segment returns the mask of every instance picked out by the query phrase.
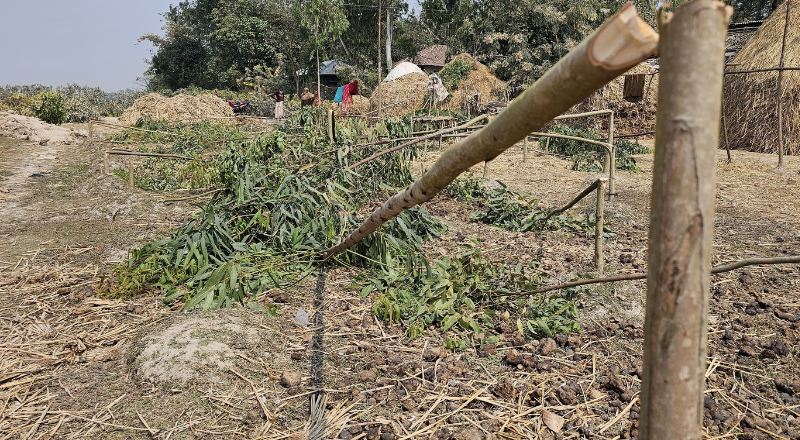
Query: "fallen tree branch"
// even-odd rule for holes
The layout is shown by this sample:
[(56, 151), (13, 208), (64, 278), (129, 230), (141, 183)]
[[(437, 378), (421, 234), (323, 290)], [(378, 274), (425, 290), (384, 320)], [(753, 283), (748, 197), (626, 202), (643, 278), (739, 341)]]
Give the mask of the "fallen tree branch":
[[(524, 296), (533, 295), (550, 291), (585, 285), (623, 281), (647, 279), (647, 273), (637, 273), (612, 277), (599, 278), (575, 281), (531, 291), (527, 291), (507, 293), (503, 292), (502, 294), (508, 296)], [(760, 258), (742, 260), (727, 264), (719, 265), (712, 267), (711, 272), (713, 274), (728, 272), (743, 267), (755, 265), (789, 264), (800, 263), (800, 256)], [(500, 292), (491, 292), (495, 294)]]
[[(585, 189), (569, 203), (560, 209), (556, 209), (550, 212), (541, 222), (547, 222), (552, 216), (556, 214), (561, 213), (572, 207), (596, 189), (601, 180), (602, 179), (596, 179), (590, 186)], [(607, 178), (603, 178), (603, 182), (607, 181)]]
[[(335, 254), (351, 247), (373, 232), (379, 227), (407, 209), (429, 200), (461, 174), (475, 164), (493, 159), (524, 138), (587, 97), (598, 89), (654, 53), (658, 45), (658, 34), (637, 15), (635, 7), (630, 2), (549, 70), (527, 90), (513, 101), (486, 126), (444, 152), (429, 170), (415, 182), (392, 197), (370, 215), (360, 226), (337, 245), (324, 251), (324, 259), (329, 259)], [(358, 165), (375, 157), (371, 157), (354, 165)], [(437, 137), (441, 132), (429, 136)], [(405, 144), (394, 149), (405, 148)]]
[(428, 135), (418, 137), (410, 141), (383, 151), (376, 153), (371, 156), (361, 160), (350, 166), (349, 168), (353, 169), (365, 163), (373, 160), (390, 153), (403, 149), (427, 139), (435, 138), (441, 135), (464, 129), (479, 121), (488, 119), (488, 115), (481, 115), (459, 126), (446, 129), (440, 130)]
[(137, 152), (122, 150), (116, 150), (112, 149), (105, 152), (111, 155), (124, 155), (135, 156), (154, 157), (171, 158), (176, 159), (191, 160), (195, 160), (196, 158), (191, 157), (172, 154), (149, 153), (143, 152)]

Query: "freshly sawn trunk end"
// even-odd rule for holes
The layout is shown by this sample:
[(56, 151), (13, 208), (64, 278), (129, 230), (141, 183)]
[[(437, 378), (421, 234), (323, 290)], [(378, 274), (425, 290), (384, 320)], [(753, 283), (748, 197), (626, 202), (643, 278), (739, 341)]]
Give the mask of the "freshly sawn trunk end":
[(427, 173), (414, 183), (386, 201), (380, 208), (376, 209), (362, 225), (336, 246), (324, 251), (325, 260), (352, 246), (406, 209), (429, 200), (471, 166), (492, 159), (573, 106), (607, 83), (656, 52), (658, 45), (658, 34), (639, 17), (633, 5), (629, 3), (562, 59), (486, 126), (444, 152)]

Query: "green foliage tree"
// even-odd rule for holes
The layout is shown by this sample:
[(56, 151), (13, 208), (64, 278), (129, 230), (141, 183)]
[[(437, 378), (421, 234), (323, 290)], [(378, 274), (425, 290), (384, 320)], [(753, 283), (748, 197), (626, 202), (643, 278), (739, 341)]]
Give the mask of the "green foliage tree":
[(317, 69), (317, 88), (321, 97), (322, 94), (320, 88), (320, 51), (336, 42), (349, 25), (348, 19), (342, 9), (343, 0), (298, 0), (295, 4), (295, 14), (299, 19), (300, 24), (310, 33), (309, 42), (314, 49), (313, 55), (316, 59)]
[(237, 89), (247, 70), (259, 65), (271, 68), (277, 68), (282, 55), (290, 66), (292, 77), (299, 68), (300, 53), (305, 36), (293, 12), (294, 1), (288, 0), (187, 0), (169, 8), (165, 15), (165, 36), (149, 34), (142, 36), (139, 41), (150, 41), (156, 48), (149, 71), (152, 89), (176, 89), (189, 87)]

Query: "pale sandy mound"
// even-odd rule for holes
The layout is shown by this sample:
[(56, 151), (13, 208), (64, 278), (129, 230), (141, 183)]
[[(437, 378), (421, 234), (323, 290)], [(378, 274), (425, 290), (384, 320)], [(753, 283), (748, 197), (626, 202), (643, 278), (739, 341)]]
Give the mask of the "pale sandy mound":
[(133, 125), (143, 116), (149, 116), (151, 120), (156, 121), (189, 122), (207, 119), (230, 117), (234, 116), (232, 109), (225, 101), (213, 95), (205, 94), (194, 96), (180, 94), (169, 99), (159, 94), (151, 93), (136, 100), (132, 106), (124, 111), (123, 115), (118, 119), (122, 125)]
[(248, 353), (248, 349), (259, 346), (261, 335), (245, 317), (222, 313), (217, 315), (194, 316), (187, 319), (181, 319), (157, 333), (144, 338), (144, 347), (136, 358), (139, 372), (143, 378), (154, 383), (183, 383), (203, 375), (217, 376), (222, 372), (226, 372), (234, 365), (233, 360), (238, 358), (240, 354)]
[(53, 143), (70, 144), (83, 134), (66, 127), (50, 124), (34, 117), (23, 116), (12, 112), (0, 111), (0, 137), (5, 137), (28, 140), (44, 144)]

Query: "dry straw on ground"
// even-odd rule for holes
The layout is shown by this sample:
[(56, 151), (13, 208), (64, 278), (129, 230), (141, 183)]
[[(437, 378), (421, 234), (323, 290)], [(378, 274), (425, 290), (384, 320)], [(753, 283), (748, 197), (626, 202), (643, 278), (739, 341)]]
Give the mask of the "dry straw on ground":
[(193, 96), (181, 94), (171, 98), (167, 98), (159, 94), (151, 93), (136, 100), (132, 106), (125, 111), (118, 121), (125, 125), (133, 125), (143, 116), (147, 116), (156, 121), (196, 121), (207, 119), (230, 117), (234, 116), (232, 109), (224, 100), (212, 95), (204, 94)]
[[(742, 149), (755, 152), (776, 153), (778, 148), (777, 87), (779, 71), (726, 75), (724, 90), (726, 123), (731, 148)], [(760, 28), (733, 60), (727, 71), (736, 71), (775, 68), (779, 66), (787, 6), (788, 2), (784, 2)], [(800, 154), (800, 71), (783, 71), (783, 124), (785, 148), (788, 154)], [(800, 67), (800, 6), (794, 1), (790, 13), (784, 63), (785, 67)]]
[(390, 118), (397, 118), (416, 111), (423, 108), (428, 94), (428, 86), (429, 80), (426, 75), (419, 73), (412, 73), (401, 77), (393, 81), (382, 82), (369, 99), (370, 104), (369, 109), (370, 116), (376, 116), (378, 112), (378, 96), (380, 93), (381, 111), (381, 117)]
[(500, 91), (505, 89), (505, 84), (500, 80), (483, 64), (477, 61), (468, 54), (460, 54), (452, 59), (445, 69), (456, 61), (466, 61), (470, 63), (471, 70), (467, 77), (461, 80), (456, 88), (452, 90), (448, 90), (451, 94), (450, 98), (443, 106), (444, 109), (455, 111), (463, 110), (471, 97), (479, 95), (478, 101), (474, 104), (482, 105), (490, 101), (499, 100)]
[[(582, 102), (571, 109), (569, 113), (576, 113), (609, 109), (615, 112), (615, 133), (620, 134), (630, 134), (642, 132), (653, 131), (655, 127), (659, 82), (659, 76), (656, 69), (648, 64), (643, 62), (629, 70), (626, 74), (646, 74), (644, 90), (644, 95), (639, 102), (629, 102), (623, 98), (624, 75), (617, 78)], [(592, 125), (596, 128), (607, 129), (607, 118), (601, 118), (594, 121)]]

